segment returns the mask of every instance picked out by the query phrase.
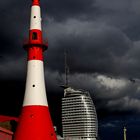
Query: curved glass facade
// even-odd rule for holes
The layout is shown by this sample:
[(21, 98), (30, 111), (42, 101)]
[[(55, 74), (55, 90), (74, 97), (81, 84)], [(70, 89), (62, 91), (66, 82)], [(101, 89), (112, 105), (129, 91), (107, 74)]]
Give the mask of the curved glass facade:
[(64, 91), (64, 98), (62, 98), (62, 117), (63, 135), (64, 139), (74, 140), (78, 139), (77, 140), (81, 139), (84, 140), (97, 140), (98, 126), (97, 116), (95, 107), (93, 102), (88, 92), (87, 92), (80, 90), (75, 90), (71, 88), (66, 88)]

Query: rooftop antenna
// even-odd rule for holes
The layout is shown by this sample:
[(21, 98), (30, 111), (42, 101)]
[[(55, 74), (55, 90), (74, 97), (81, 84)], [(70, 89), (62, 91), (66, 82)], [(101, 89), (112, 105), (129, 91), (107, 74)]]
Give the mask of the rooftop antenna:
[(69, 69), (67, 62), (67, 53), (66, 49), (64, 53), (65, 59), (65, 87), (68, 87), (69, 83), (68, 79)]

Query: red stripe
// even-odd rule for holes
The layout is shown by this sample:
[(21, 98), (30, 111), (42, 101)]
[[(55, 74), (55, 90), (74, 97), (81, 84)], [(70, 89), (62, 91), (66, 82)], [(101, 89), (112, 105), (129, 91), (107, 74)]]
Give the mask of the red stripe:
[(31, 60), (42, 60), (43, 62), (43, 49), (44, 48), (40, 47), (32, 46), (34, 47), (29, 47), (28, 50), (28, 61)]
[(35, 46), (41, 44), (42, 44), (42, 31), (35, 29), (31, 30), (30, 29), (29, 36), (29, 44), (37, 44), (35, 45), (31, 45), (33, 46), (28, 47), (28, 60), (43, 60), (43, 50), (41, 46), (39, 47), (40, 46)]
[(48, 107), (46, 106), (41, 106), (36, 105), (32, 106), (24, 106), (22, 111), (21, 116), (19, 120), (19, 123), (16, 131), (14, 140), (57, 140), (56, 135), (54, 131), (53, 125), (51, 119)]
[(32, 5), (38, 5), (39, 6), (40, 5), (39, 0), (33, 0)]

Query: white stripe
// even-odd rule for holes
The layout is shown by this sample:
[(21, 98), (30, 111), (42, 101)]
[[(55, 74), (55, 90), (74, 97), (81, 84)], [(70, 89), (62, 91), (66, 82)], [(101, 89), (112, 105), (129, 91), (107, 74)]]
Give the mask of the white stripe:
[(31, 10), (31, 14), (30, 25), (30, 30), (35, 29), (41, 30), (41, 16), (40, 7), (38, 6), (32, 6)]
[(48, 106), (46, 94), (45, 83), (44, 76), (44, 72), (43, 61), (37, 60), (32, 60), (28, 61), (27, 73), (27, 77), (25, 93), (24, 99), (23, 106), (34, 105), (41, 105)]

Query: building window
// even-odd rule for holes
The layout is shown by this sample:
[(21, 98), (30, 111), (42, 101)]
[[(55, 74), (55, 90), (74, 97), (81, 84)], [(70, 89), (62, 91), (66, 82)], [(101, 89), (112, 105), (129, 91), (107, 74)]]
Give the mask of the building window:
[(32, 37), (33, 40), (37, 40), (37, 33), (35, 32), (33, 32)]

